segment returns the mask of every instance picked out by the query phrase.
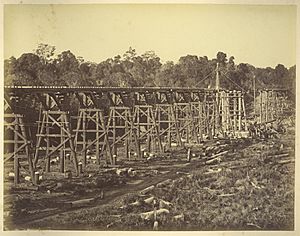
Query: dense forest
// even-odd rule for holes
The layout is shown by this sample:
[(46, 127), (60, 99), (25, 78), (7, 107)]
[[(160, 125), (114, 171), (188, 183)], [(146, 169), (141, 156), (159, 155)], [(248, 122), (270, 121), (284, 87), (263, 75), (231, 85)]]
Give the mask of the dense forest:
[(39, 44), (33, 53), (24, 53), (18, 58), (12, 57), (4, 61), (4, 67), (5, 85), (50, 85), (73, 86), (109, 86), (132, 87), (141, 86), (145, 87), (152, 86), (191, 87), (208, 88), (214, 86), (213, 82), (216, 75), (216, 65), (219, 64), (220, 86), (225, 89), (252, 90), (254, 78), (256, 79), (256, 88), (281, 88), (290, 89), (295, 92), (296, 65), (288, 68), (281, 64), (279, 64), (274, 68), (269, 67), (265, 68), (257, 68), (251, 64), (245, 63), (235, 64), (234, 56), (229, 56), (223, 52), (218, 52), (215, 58), (210, 59), (206, 56), (188, 55), (180, 57), (177, 63), (170, 61), (163, 63), (157, 54), (153, 51), (148, 51), (140, 55), (131, 47), (122, 56), (118, 55), (114, 57), (98, 63), (86, 61), (81, 57), (76, 56), (70, 51), (65, 51), (57, 55), (55, 51), (56, 47), (46, 44)]

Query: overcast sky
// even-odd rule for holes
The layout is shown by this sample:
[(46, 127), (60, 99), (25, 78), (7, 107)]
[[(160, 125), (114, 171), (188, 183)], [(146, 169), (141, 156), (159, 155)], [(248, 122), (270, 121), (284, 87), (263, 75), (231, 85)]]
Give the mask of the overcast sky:
[(58, 53), (65, 50), (70, 50), (77, 56), (81, 56), (86, 60), (99, 63), (101, 61), (119, 54), (123, 55), (130, 46), (136, 49), (138, 54), (153, 49), (163, 62), (170, 60), (177, 62), (180, 56), (189, 54), (201, 56), (215, 57), (218, 51), (223, 51), (229, 56), (234, 55), (236, 63), (246, 62), (259, 67), (275, 66), (280, 63), (288, 67), (296, 64), (296, 7), (290, 6), (211, 5), (105, 5), (99, 4), (97, 5), (6, 5), (4, 9), (4, 58), (12, 56), (19, 57), (22, 53), (31, 52), (37, 47), (38, 43), (45, 43), (55, 46)]

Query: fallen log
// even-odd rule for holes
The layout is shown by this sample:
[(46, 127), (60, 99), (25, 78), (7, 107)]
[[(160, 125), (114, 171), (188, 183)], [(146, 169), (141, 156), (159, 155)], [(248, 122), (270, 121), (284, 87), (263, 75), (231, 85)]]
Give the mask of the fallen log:
[(24, 186), (22, 187), (12, 186), (12, 190), (17, 191), (38, 191), (39, 189), (39, 187), (37, 186)]
[(140, 194), (144, 195), (153, 190), (155, 187), (153, 184), (152, 186), (150, 186), (140, 191)]
[(156, 187), (161, 188), (161, 187), (165, 187), (167, 185), (172, 183), (172, 180), (170, 179), (166, 179), (168, 180), (165, 180), (157, 184)]
[(151, 204), (154, 200), (156, 198), (152, 197), (150, 197), (148, 198), (143, 201), (147, 204)]
[(189, 175), (189, 173), (180, 171), (177, 171), (176, 174), (179, 175), (180, 174)]
[(281, 160), (276, 162), (275, 164), (286, 164), (295, 162), (295, 160), (289, 159), (285, 160)]
[(228, 151), (224, 151), (213, 155), (209, 157), (205, 157), (204, 159), (212, 159), (220, 156), (228, 153), (230, 151), (226, 150)]
[(178, 215), (175, 215), (174, 218), (176, 220), (184, 220), (184, 214), (182, 213)]
[(219, 157), (215, 157), (217, 158), (214, 158), (205, 162), (205, 164), (218, 163), (222, 162), (221, 161), (221, 158)]
[(95, 201), (95, 198), (90, 198), (86, 199), (76, 200), (71, 202), (71, 206), (76, 207), (83, 206), (91, 203)]
[(282, 153), (282, 154), (268, 155), (268, 157), (273, 158), (271, 157), (275, 158), (278, 158), (285, 157), (289, 156), (289, 153)]
[(210, 174), (214, 174), (218, 173), (222, 171), (222, 168), (219, 168), (216, 170), (209, 169), (209, 170), (203, 174), (207, 175)]
[(230, 193), (232, 194), (227, 193), (229, 194), (224, 194), (216, 195), (219, 197), (223, 197), (234, 196), (236, 194), (234, 193)]
[(139, 214), (141, 215), (139, 216), (143, 219), (148, 220), (152, 218), (153, 217), (154, 217), (155, 212), (157, 216), (163, 214), (168, 214), (170, 213), (169, 210), (165, 209), (159, 209), (157, 210), (151, 211)]
[(118, 176), (122, 176), (127, 175), (128, 171), (128, 169), (126, 168), (121, 168), (123, 169), (118, 169), (117, 168), (116, 173)]
[(164, 208), (171, 207), (173, 204), (172, 203), (161, 199), (160, 201), (159, 199), (159, 206), (161, 209)]
[(155, 198), (153, 196), (148, 198), (147, 198), (143, 200), (136, 200), (135, 202), (131, 203), (130, 203), (127, 205), (122, 206), (119, 208), (124, 209), (128, 208), (128, 206), (140, 206), (143, 204), (141, 203), (152, 204)]

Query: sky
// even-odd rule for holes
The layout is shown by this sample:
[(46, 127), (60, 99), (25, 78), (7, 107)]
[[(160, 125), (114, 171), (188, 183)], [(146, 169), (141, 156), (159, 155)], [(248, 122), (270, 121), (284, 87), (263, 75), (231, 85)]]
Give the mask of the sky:
[(17, 58), (24, 53), (33, 51), (40, 42), (55, 46), (57, 54), (68, 49), (77, 56), (81, 56), (87, 61), (99, 62), (118, 55), (123, 55), (130, 47), (135, 48), (138, 54), (142, 54), (146, 51), (153, 50), (161, 58), (162, 62), (171, 61), (177, 62), (180, 57), (187, 55), (207, 56), (214, 59), (218, 51), (226, 52), (228, 58), (234, 55), (236, 63), (249, 63), (258, 67), (274, 67), (278, 64), (282, 64), (288, 67), (293, 66), (296, 62), (296, 7), (285, 5), (278, 6), (266, 5), (226, 5), (184, 4), (129, 4), (125, 5), (117, 4), (57, 5), (19, 5), (4, 5), (4, 59), (13, 56)]

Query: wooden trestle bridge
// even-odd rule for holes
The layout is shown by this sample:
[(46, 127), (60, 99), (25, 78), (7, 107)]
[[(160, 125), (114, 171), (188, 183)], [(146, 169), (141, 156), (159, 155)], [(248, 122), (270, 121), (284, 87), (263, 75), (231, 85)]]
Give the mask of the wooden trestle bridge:
[[(76, 87), (24, 86), (16, 86), (12, 87), (5, 87), (4, 110), (4, 130), (5, 134), (4, 143), (4, 162), (14, 163), (15, 184), (19, 183), (20, 168), (26, 168), (29, 172), (34, 183), (38, 164), (41, 159), (46, 163), (44, 171), (51, 172), (50, 163), (51, 157), (58, 155), (62, 174), (66, 171), (65, 158), (72, 160), (76, 174), (80, 174), (87, 164), (87, 153), (91, 150), (95, 150), (96, 159), (99, 165), (101, 160), (113, 165), (117, 163), (117, 159), (120, 155), (129, 160), (138, 160), (143, 159), (145, 153), (162, 153), (174, 146), (182, 147), (187, 144), (199, 143), (206, 139), (234, 137), (240, 137), (247, 129), (246, 112), (244, 98), (244, 92), (211, 89), (189, 88), (167, 88), (161, 87), (137, 88)], [(286, 96), (284, 91), (278, 90), (264, 90), (257, 92), (256, 101), (260, 122), (268, 121), (279, 115), (283, 108)], [(38, 104), (37, 112), (38, 118), (28, 123), (32, 115), (22, 108), (27, 101)], [(75, 114), (70, 102), (77, 104)], [(26, 165), (22, 167), (19, 160), (25, 160)]]

